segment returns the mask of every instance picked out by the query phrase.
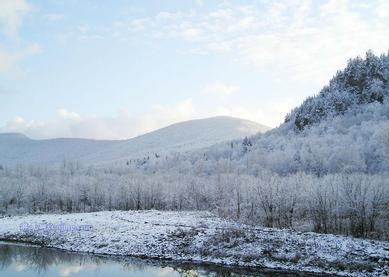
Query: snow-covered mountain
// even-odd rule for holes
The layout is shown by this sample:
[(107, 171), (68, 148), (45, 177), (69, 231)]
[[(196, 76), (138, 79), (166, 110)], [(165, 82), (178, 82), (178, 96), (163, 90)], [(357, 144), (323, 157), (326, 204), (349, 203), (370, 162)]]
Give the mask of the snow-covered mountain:
[(202, 173), (211, 174), (229, 173), (234, 172), (239, 175), (243, 172), (254, 175), (265, 169), (277, 174), (284, 175), (294, 174), (299, 172), (321, 176), (329, 174), (357, 173), (380, 174), (389, 174), (389, 54), (378, 56), (369, 51), (364, 58), (359, 57), (350, 60), (346, 67), (338, 72), (318, 94), (307, 98), (302, 104), (291, 111), (285, 118), (285, 122), (265, 134), (221, 144), (213, 145), (208, 148), (193, 152), (188, 155), (181, 155), (173, 164), (165, 165), (159, 161), (146, 162), (144, 168), (153, 172), (160, 170), (165, 173), (167, 169), (190, 174), (193, 167), (187, 167), (188, 163), (200, 168)]
[[(242, 167), (251, 174), (256, 174), (264, 169), (283, 175), (287, 175), (302, 172), (319, 176), (329, 174), (352, 173), (389, 174), (389, 54), (377, 56), (368, 51), (365, 58), (359, 57), (350, 60), (345, 68), (337, 72), (327, 85), (316, 95), (309, 97), (299, 106), (294, 109), (287, 115), (283, 124), (262, 135), (254, 136), (249, 139), (211, 146), (206, 152), (201, 149), (197, 155), (191, 153), (191, 157), (181, 157), (181, 161), (176, 161), (177, 167), (189, 160), (193, 163), (202, 164), (201, 168), (212, 169), (208, 174), (224, 170), (230, 173), (234, 167), (237, 172), (242, 172)], [(217, 170), (212, 166), (219, 163), (223, 165), (227, 162), (229, 166)], [(176, 170), (182, 172), (182, 167)]]
[(211, 118), (194, 120), (177, 123), (161, 129), (127, 140), (98, 140), (67, 138), (37, 140), (31, 139), (21, 134), (15, 133), (8, 133), (0, 134), (0, 164), (6, 165), (23, 164), (55, 164), (65, 160), (76, 160), (91, 164), (119, 161), (128, 159), (144, 157), (146, 155), (159, 155), (173, 151), (190, 151), (222, 142), (245, 137), (268, 130), (269, 128), (254, 122), (242, 119), (221, 116)]

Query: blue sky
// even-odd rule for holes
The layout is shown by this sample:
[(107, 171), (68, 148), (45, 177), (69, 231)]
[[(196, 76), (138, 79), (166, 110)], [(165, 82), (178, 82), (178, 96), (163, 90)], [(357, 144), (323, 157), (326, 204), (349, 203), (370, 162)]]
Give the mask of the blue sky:
[(71, 137), (103, 138), (108, 139), (128, 138), (178, 121), (218, 115), (227, 115), (249, 119), (273, 127), (281, 123), (286, 113), (310, 95), (316, 94), (338, 70), (344, 67), (349, 58), (364, 54), (369, 48), (378, 54), (389, 50), (389, 5), (385, 0), (363, 1), (290, 1), (204, 1), (196, 0), (134, 1), (48, 0), (44, 1), (22, 0), (0, 0), (0, 132), (22, 132), (34, 138)]

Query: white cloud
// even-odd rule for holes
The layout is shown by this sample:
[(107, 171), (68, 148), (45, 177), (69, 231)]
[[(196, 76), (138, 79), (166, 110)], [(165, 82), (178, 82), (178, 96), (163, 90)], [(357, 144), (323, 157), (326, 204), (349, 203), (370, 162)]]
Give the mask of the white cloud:
[(216, 81), (206, 86), (204, 90), (204, 93), (208, 95), (221, 96), (226, 96), (230, 95), (235, 92), (239, 90), (239, 87), (234, 85), (227, 84), (220, 81)]
[(389, 49), (389, 37), (387, 0), (377, 0), (361, 3), (349, 0), (330, 0), (321, 2), (308, 0), (299, 1), (287, 0), (285, 1), (268, 1), (256, 2), (251, 5), (240, 5), (225, 1), (221, 2), (217, 8), (207, 13), (200, 13), (192, 10), (188, 12), (162, 12), (153, 17), (142, 18), (142, 28), (138, 28), (145, 37), (149, 34), (149, 39), (181, 40), (189, 44), (185, 47), (189, 53), (209, 54), (222, 53), (230, 53), (237, 62), (242, 62), (283, 76), (287, 79), (300, 82), (311, 82), (322, 85), (339, 69), (343, 67), (348, 59), (357, 55), (363, 55), (369, 48), (378, 53), (385, 52)]
[(72, 265), (61, 266), (58, 268), (58, 272), (59, 276), (64, 277), (66, 277), (74, 274), (75, 273), (79, 273), (83, 271), (95, 271), (97, 266), (93, 264), (75, 265), (74, 265), (70, 264)]
[(0, 27), (2, 31), (7, 35), (12, 37), (17, 35), (19, 28), (22, 23), (24, 17), (27, 13), (31, 11), (31, 6), (24, 0), (0, 0)]
[(7, 45), (7, 41), (5, 38), (4, 42), (0, 42), (0, 73), (4, 73), (14, 69), (17, 64), (24, 59), (30, 56), (41, 52), (41, 47), (36, 43), (22, 43), (19, 39), (19, 30), (23, 22), (24, 17), (32, 10), (31, 6), (24, 0), (0, 0), (0, 32), (5, 35), (3, 36), (9, 39)]
[(285, 116), (296, 104), (294, 100), (290, 98), (285, 97), (282, 99), (273, 99), (267, 103), (264, 108), (260, 109), (256, 109), (238, 106), (235, 105), (231, 106), (220, 106), (215, 109), (215, 112), (211, 113), (212, 116), (220, 115), (224, 115), (234, 117), (246, 119), (271, 127), (276, 127), (284, 121)]
[(386, 0), (379, 0), (378, 3), (378, 4), (375, 9), (375, 14), (382, 18), (384, 18), (388, 19), (389, 17), (389, 2)]
[(40, 45), (36, 44), (37, 43), (32, 43), (17, 51), (13, 50), (11, 51), (5, 48), (0, 45), (0, 73), (8, 72), (8, 71), (13, 69), (19, 62), (28, 57), (39, 53), (42, 51)]
[(17, 263), (15, 266), (15, 271), (18, 272), (22, 272), (26, 270), (27, 268), (27, 266), (23, 264)]
[(63, 108), (62, 108), (58, 110), (57, 109), (57, 113), (59, 117), (63, 119), (76, 120), (81, 119), (80, 115), (78, 113), (69, 111)]
[(79, 113), (62, 108), (58, 109), (54, 118), (48, 121), (28, 120), (22, 117), (18, 116), (12, 120), (7, 122), (3, 128), (0, 128), (0, 132), (21, 132), (33, 138), (73, 137), (91, 138), (98, 139), (126, 139), (181, 121), (191, 119), (196, 116), (191, 99), (187, 99), (172, 106), (156, 105), (152, 110), (146, 113), (135, 115), (130, 115), (124, 111), (113, 117), (82, 116)]
[(83, 266), (79, 265), (72, 265), (70, 266), (66, 266), (59, 269), (59, 276), (64, 277), (66, 277), (72, 274), (77, 273), (78, 273), (83, 270)]

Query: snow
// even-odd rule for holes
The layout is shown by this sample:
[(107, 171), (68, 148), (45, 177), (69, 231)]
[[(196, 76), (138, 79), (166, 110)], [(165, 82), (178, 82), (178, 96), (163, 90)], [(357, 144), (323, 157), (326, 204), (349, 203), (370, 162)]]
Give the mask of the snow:
[(127, 140), (99, 140), (68, 138), (37, 140), (31, 139), (21, 134), (10, 133), (0, 134), (0, 164), (7, 165), (11, 165), (25, 163), (43, 164), (47, 165), (55, 163), (61, 163), (64, 159), (81, 161), (88, 164), (98, 164), (117, 161), (121, 161), (132, 158), (141, 158), (147, 155), (154, 155), (154, 153), (164, 154), (173, 151), (189, 151), (205, 147), (222, 142), (236, 139), (266, 131), (270, 128), (251, 121), (236, 118), (220, 116), (177, 123), (161, 129)]
[[(171, 212), (150, 210), (152, 211), (122, 211), (72, 214), (53, 214), (6, 217), (0, 219), (0, 239), (35, 243), (50, 247), (73, 251), (115, 255), (129, 255), (133, 256), (242, 266), (274, 268), (278, 269), (328, 273), (346, 276), (383, 276), (389, 274), (389, 242), (365, 240), (342, 236), (295, 232), (296, 231), (263, 228), (241, 224), (219, 218), (208, 212)], [(19, 227), (27, 223), (34, 227), (34, 224), (52, 224), (50, 229), (28, 231)], [(91, 225), (93, 229), (77, 231), (61, 231), (57, 226), (80, 226)]]

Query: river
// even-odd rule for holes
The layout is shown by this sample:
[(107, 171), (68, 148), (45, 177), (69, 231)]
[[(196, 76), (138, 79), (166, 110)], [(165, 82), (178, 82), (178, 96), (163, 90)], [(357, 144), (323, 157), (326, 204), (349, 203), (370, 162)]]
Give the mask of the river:
[(246, 269), (231, 267), (192, 264), (188, 263), (177, 263), (169, 261), (161, 261), (124, 257), (99, 256), (88, 254), (83, 254), (63, 251), (55, 249), (23, 244), (4, 243), (0, 242), (0, 277), (33, 277), (37, 276), (42, 277), (53, 277), (57, 276), (64, 277), (68, 276), (87, 277), (120, 277), (124, 276), (141, 277), (164, 277), (183, 276), (187, 277), (204, 276), (250, 276), (273, 277), (312, 277), (313, 275), (302, 273), (270, 271), (266, 271), (257, 269)]

